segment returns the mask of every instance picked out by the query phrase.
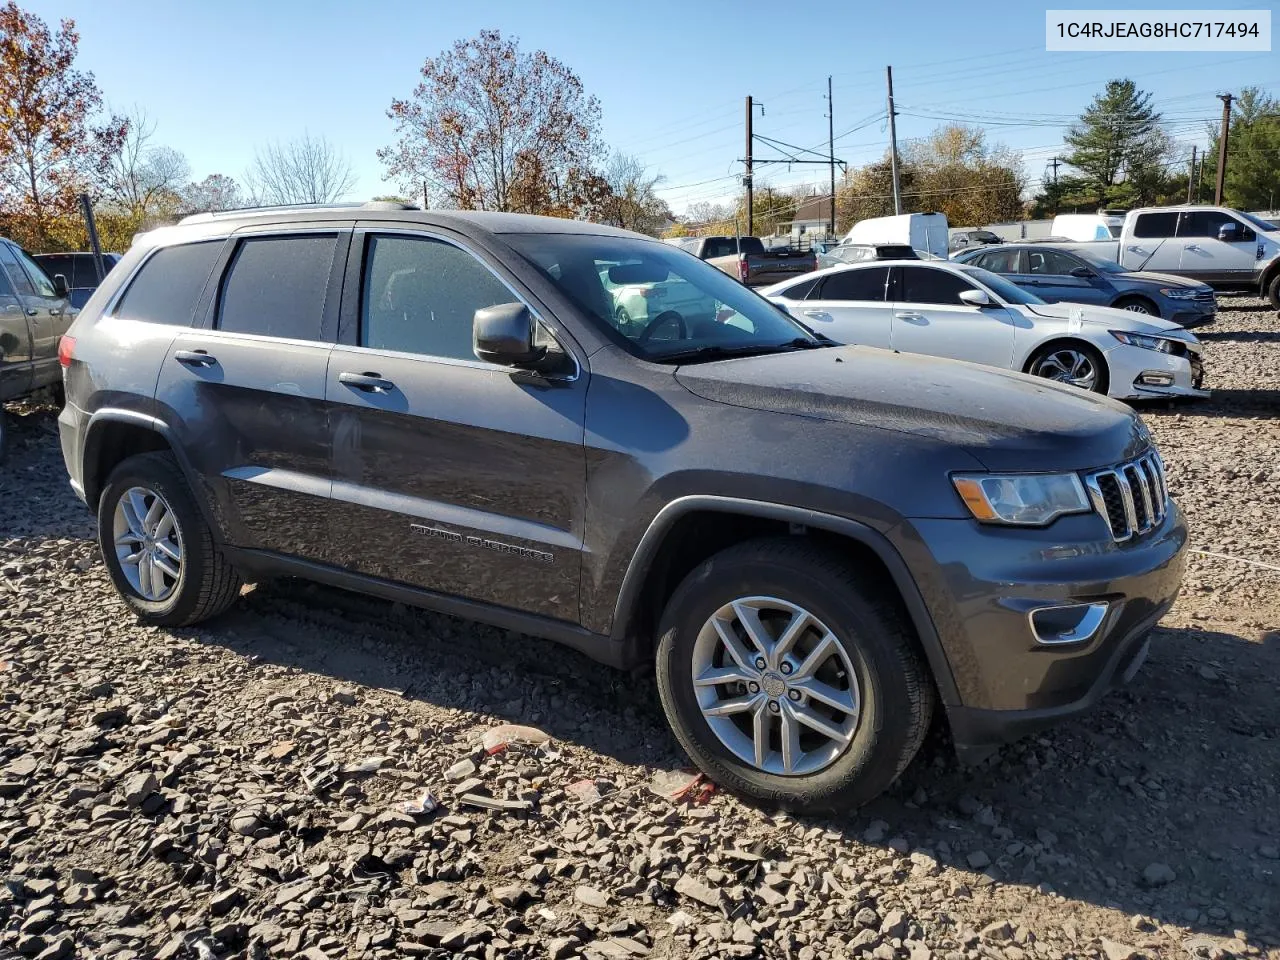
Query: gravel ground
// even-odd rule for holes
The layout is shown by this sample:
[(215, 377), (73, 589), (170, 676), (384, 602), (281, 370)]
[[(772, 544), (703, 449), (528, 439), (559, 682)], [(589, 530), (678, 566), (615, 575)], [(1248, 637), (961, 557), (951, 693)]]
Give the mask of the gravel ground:
[[(1166, 457), (1175, 494), (1191, 518), (1195, 548), (1234, 559), (1195, 554), (1183, 596), (1156, 633), (1152, 657), (1133, 684), (1086, 717), (1010, 747), (982, 768), (963, 769), (934, 741), (891, 794), (853, 815), (807, 820), (761, 811), (698, 783), (678, 800), (680, 755), (666, 730), (651, 680), (625, 677), (542, 641), (299, 583), (253, 588), (229, 614), (199, 630), (139, 628), (110, 590), (86, 512), (67, 489), (51, 410), (12, 408), (14, 445), (0, 482), (0, 957), (433, 957), (873, 957), (881, 960), (1280, 956), (1280, 731), (1274, 689), (1280, 670), (1280, 571), (1240, 560), (1280, 566), (1280, 319), (1257, 301), (1237, 299), (1204, 336), (1213, 401), (1143, 410)], [(500, 724), (534, 724), (553, 739), (498, 730), (509, 747), (489, 755), (482, 738)], [(435, 813), (410, 812), (428, 789), (442, 805)]]

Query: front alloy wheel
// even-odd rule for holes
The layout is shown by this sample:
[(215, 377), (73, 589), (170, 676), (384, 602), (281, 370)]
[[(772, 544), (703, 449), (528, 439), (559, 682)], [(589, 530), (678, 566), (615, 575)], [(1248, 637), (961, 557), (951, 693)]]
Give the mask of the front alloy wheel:
[(692, 678), (700, 710), (717, 739), (740, 760), (766, 773), (794, 776), (816, 773), (830, 766), (849, 745), (858, 723), (860, 701), (856, 676), (849, 657), (830, 629), (809, 611), (787, 600), (752, 595), (725, 604), (705, 622), (695, 641), (692, 660)]
[(181, 579), (183, 559), (183, 537), (174, 511), (160, 494), (146, 487), (136, 486), (125, 490), (117, 499), (113, 519), (114, 547), (121, 569), (130, 586), (145, 600), (159, 603), (169, 597)]
[(1069, 384), (1085, 390), (1093, 391), (1098, 383), (1098, 371), (1096, 363), (1092, 357), (1080, 349), (1068, 347), (1062, 347), (1051, 350), (1038, 359), (1030, 371), (1035, 375), (1058, 382)]

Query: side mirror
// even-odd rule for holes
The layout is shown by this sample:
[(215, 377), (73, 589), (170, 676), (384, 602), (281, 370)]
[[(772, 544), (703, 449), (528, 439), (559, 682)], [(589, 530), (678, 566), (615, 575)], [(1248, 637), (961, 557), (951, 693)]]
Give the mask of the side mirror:
[(1237, 240), (1238, 229), (1236, 224), (1232, 223), (1221, 224), (1218, 231), (1217, 240), (1225, 242), (1233, 242)]
[(1095, 275), (1094, 271), (1087, 267), (1081, 266), (1075, 268), (1070, 271), (1069, 275), (1076, 278), (1086, 279), (1091, 278)]
[(962, 291), (959, 295), (960, 300), (966, 304), (979, 307), (990, 306), (993, 302), (990, 296), (984, 291), (975, 289)]
[(65, 276), (61, 274), (55, 274), (52, 278), (52, 283), (56, 297), (64, 299), (69, 296), (69, 286)]
[(473, 351), (479, 359), (500, 365), (526, 368), (537, 364), (546, 354), (546, 347), (534, 346), (534, 321), (527, 307), (520, 303), (506, 303), (476, 310), (473, 319)]

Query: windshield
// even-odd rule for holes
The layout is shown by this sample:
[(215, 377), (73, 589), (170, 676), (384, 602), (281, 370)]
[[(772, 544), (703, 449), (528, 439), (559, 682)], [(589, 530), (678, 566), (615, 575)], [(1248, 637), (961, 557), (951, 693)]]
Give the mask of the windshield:
[(692, 351), (704, 350), (708, 360), (721, 350), (734, 353), (764, 352), (820, 345), (820, 341), (797, 321), (726, 274), (683, 251), (655, 241), (601, 234), (508, 234), (503, 238), (614, 341), (636, 356), (659, 362), (679, 356), (683, 363)]
[(1243, 218), (1254, 226), (1255, 228), (1264, 232), (1277, 232), (1277, 227), (1275, 224), (1257, 217), (1251, 214), (1240, 211), (1235, 211), (1237, 215)]
[(1130, 272), (1116, 262), (1107, 260), (1077, 251), (1071, 251), (1082, 259), (1086, 261), (1090, 267), (1102, 273), (1119, 274)]
[(1044, 300), (1000, 276), (984, 269), (971, 266), (960, 266), (960, 270), (995, 293), (1003, 302), (1025, 305), (1045, 304)]

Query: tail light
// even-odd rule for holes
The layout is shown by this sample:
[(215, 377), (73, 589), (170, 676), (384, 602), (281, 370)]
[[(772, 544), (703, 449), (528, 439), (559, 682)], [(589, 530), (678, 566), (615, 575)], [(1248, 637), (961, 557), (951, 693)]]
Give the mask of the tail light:
[(738, 271), (740, 281), (745, 283), (749, 274), (747, 261), (745, 257), (740, 257), (738, 264)]
[(60, 365), (64, 368), (68, 368), (71, 364), (73, 358), (76, 341), (73, 337), (64, 335), (59, 339), (58, 352), (58, 358)]

